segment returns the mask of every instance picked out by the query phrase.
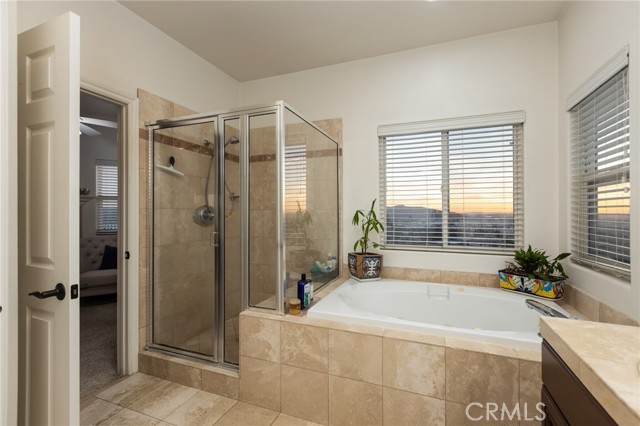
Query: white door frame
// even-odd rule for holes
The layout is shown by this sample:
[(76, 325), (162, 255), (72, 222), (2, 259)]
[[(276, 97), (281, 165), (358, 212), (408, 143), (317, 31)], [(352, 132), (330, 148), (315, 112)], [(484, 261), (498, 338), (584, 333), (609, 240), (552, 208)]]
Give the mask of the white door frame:
[[(115, 104), (120, 108), (118, 134), (119, 197), (118, 262), (118, 332), (118, 374), (130, 375), (138, 371), (139, 332), (138, 327), (139, 320), (138, 313), (139, 307), (138, 298), (138, 277), (140, 252), (139, 247), (139, 165), (138, 100), (129, 98), (116, 92), (81, 78), (81, 90)], [(125, 259), (126, 253), (129, 253), (129, 259)]]
[(0, 207), (0, 305), (3, 309), (0, 313), (0, 385), (0, 424), (8, 425), (17, 424), (17, 416), (18, 324), (18, 287), (17, 252), (18, 248), (17, 183), (18, 179), (17, 168), (18, 159), (17, 146), (17, 44), (16, 9), (15, 2), (0, 1)]

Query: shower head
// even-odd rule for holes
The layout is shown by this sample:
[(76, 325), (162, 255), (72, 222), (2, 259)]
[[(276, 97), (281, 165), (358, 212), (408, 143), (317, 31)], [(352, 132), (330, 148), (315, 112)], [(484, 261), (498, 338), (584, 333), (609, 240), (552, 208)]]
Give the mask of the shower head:
[(239, 139), (237, 136), (232, 136), (225, 142), (224, 147), (226, 148), (229, 144), (233, 145), (238, 144), (240, 140)]

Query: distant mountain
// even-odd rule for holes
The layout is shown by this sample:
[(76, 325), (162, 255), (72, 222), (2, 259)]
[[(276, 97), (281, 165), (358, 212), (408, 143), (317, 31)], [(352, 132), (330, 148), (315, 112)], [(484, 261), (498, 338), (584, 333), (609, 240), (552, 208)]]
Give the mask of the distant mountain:
[(414, 216), (435, 216), (440, 217), (442, 214), (441, 210), (422, 207), (420, 206), (412, 206), (399, 205), (387, 207), (386, 211), (387, 216), (390, 217), (393, 215)]

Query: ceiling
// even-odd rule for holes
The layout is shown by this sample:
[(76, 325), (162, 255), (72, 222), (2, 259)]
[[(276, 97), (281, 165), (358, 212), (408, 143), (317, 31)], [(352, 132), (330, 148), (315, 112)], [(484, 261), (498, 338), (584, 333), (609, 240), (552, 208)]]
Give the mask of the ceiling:
[(559, 17), (565, 2), (561, 1), (270, 1), (139, 1), (119, 0), (123, 5), (235, 79), (241, 82), (331, 65), (501, 31), (553, 21)]

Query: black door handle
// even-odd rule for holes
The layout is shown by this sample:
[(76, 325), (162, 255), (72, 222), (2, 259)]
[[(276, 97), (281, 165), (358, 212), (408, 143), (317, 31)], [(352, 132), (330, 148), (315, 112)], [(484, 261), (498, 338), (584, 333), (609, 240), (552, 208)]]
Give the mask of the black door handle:
[(62, 283), (58, 283), (55, 288), (55, 289), (42, 292), (37, 291), (35, 292), (29, 293), (30, 296), (34, 296), (39, 299), (43, 299), (48, 298), (55, 296), (59, 300), (63, 300), (66, 294), (65, 287)]

